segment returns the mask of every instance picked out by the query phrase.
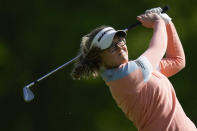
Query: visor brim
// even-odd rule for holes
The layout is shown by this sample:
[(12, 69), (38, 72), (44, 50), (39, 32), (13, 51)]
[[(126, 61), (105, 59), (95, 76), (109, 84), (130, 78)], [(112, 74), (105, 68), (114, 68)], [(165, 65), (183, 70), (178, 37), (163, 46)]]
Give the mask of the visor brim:
[(115, 37), (124, 37), (124, 39), (127, 35), (127, 33), (126, 32), (122, 30), (118, 30), (115, 34), (114, 38)]

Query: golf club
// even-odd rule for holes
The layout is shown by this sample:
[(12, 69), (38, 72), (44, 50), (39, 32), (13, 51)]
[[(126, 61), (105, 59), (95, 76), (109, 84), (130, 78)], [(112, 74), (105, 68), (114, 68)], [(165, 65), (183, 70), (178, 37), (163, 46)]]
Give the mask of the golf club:
[[(69, 61), (67, 62), (55, 69), (43, 76), (32, 82), (24, 87), (23, 90), (24, 99), (27, 103), (28, 102), (34, 99), (34, 95), (32, 91), (30, 90), (30, 86), (31, 87), (37, 83), (51, 75), (61, 69), (68, 65), (79, 58), (81, 56), (80, 54), (78, 55)], [(139, 25), (141, 25), (141, 24), (139, 21), (137, 22), (136, 23), (131, 25), (124, 29), (125, 33), (126, 32), (131, 29)], [(168, 6), (165, 6), (161, 9), (163, 10), (162, 13), (167, 11), (169, 8)]]

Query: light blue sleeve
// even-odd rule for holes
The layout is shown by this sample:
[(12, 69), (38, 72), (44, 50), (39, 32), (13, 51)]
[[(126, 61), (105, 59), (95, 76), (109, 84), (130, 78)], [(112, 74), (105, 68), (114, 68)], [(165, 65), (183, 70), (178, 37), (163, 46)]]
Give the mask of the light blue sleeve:
[(143, 74), (144, 80), (144, 82), (147, 82), (149, 79), (151, 75), (152, 71), (152, 66), (148, 59), (144, 56), (140, 56), (139, 58), (133, 61), (129, 61), (127, 64), (120, 68), (109, 69), (104, 71), (101, 73), (101, 77), (107, 82), (109, 82), (114, 80), (118, 80), (128, 75), (133, 72), (137, 69), (140, 68)]
[(138, 68), (139, 66), (143, 74), (144, 80), (144, 82), (147, 82), (149, 79), (151, 75), (153, 69), (151, 64), (148, 59), (144, 56), (141, 56), (137, 59), (133, 61), (137, 64)]
[(128, 75), (138, 68), (139, 68), (135, 62), (133, 61), (129, 61), (127, 64), (120, 68), (109, 69), (104, 71), (104, 72), (101, 73), (101, 77), (107, 82), (110, 82), (111, 81), (120, 79)]

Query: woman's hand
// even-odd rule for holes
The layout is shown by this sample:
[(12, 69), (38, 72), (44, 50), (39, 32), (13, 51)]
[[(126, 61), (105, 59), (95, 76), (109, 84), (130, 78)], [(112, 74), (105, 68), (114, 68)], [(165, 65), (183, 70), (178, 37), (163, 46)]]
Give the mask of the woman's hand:
[(154, 13), (158, 14), (163, 20), (164, 20), (165, 24), (169, 24), (171, 22), (171, 18), (165, 13), (161, 13), (162, 11), (163, 10), (159, 7), (155, 8), (153, 8), (145, 11), (145, 14)]
[(157, 14), (155, 13), (151, 13), (150, 11), (150, 13), (139, 15), (141, 16), (137, 16), (137, 20), (139, 20), (142, 24), (144, 26), (148, 28), (153, 28), (155, 23), (158, 22), (163, 21), (161, 17)]

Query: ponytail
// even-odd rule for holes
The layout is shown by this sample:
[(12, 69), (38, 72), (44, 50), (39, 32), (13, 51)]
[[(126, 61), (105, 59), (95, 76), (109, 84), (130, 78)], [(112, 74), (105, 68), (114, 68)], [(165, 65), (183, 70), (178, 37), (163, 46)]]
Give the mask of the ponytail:
[(88, 34), (84, 36), (83, 36), (81, 41), (79, 54), (81, 54), (81, 56), (77, 59), (73, 69), (71, 73), (72, 78), (74, 79), (78, 79), (78, 80), (82, 78), (89, 79), (91, 77), (95, 78), (99, 75), (99, 71), (101, 66), (101, 59), (99, 55), (99, 54), (101, 51), (101, 49), (97, 47), (92, 47), (90, 50), (90, 47), (94, 37), (95, 37), (97, 33), (106, 27), (108, 26), (102, 26), (98, 28), (97, 28)]

